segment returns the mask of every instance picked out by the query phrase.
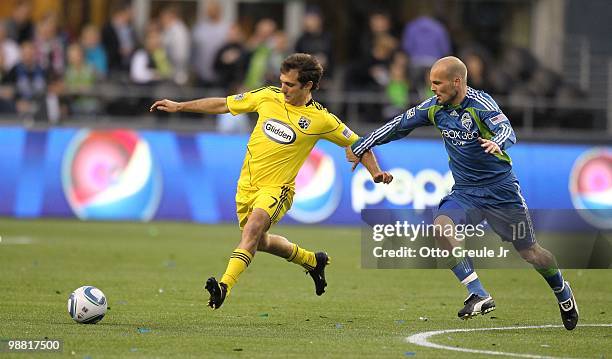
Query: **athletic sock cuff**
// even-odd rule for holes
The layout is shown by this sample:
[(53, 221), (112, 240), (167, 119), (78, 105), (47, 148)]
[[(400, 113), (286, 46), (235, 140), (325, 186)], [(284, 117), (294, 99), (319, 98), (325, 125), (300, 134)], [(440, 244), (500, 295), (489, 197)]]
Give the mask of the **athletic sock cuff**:
[(244, 261), (247, 266), (250, 265), (253, 255), (249, 252), (247, 250), (236, 248), (233, 252), (230, 258), (238, 259)]
[(298, 253), (299, 248), (297, 244), (293, 244), (293, 246), (291, 254), (285, 259), (290, 262), (294, 260)]
[(556, 275), (559, 270), (558, 268), (554, 267), (549, 267), (547, 268), (536, 268), (536, 269), (544, 278), (548, 278)]

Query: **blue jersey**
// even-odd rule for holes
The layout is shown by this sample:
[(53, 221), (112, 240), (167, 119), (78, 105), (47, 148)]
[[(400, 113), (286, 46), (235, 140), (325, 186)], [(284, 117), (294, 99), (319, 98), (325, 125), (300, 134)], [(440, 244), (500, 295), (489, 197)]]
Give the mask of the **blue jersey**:
[[(372, 147), (402, 138), (418, 127), (434, 125), (441, 133), (449, 159), (449, 166), (456, 184), (462, 186), (478, 186), (502, 181), (508, 177), (512, 177), (511, 160), (505, 150), (516, 142), (516, 136), (509, 121), (491, 96), (483, 92), (468, 87), (466, 98), (458, 105), (443, 105), (438, 103), (435, 96), (399, 115), (367, 136), (361, 138), (352, 145), (353, 152), (359, 157)], [(496, 142), (501, 148), (503, 154), (494, 154), (485, 153), (478, 139), (480, 137)]]

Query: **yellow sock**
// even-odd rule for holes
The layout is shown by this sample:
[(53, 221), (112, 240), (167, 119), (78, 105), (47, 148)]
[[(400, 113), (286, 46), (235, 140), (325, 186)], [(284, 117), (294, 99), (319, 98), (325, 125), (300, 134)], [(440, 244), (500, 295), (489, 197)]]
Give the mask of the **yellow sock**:
[(315, 253), (301, 248), (297, 244), (293, 244), (292, 254), (286, 260), (302, 266), (304, 268), (309, 271), (314, 269), (316, 265)]
[(221, 279), (221, 282), (226, 284), (228, 289), (228, 293), (238, 280), (239, 277), (246, 269), (251, 262), (253, 255), (246, 250), (237, 248), (233, 252), (229, 260), (229, 262), (225, 272)]

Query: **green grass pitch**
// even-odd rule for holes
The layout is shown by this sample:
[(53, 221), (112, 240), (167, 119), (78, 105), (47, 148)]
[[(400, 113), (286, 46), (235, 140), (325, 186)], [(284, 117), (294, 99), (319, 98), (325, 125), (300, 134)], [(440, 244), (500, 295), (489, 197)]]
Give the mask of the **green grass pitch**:
[[(64, 340), (63, 356), (75, 358), (228, 357), (296, 357), (483, 358), (487, 355), (454, 352), (408, 344), (404, 338), (419, 332), (449, 329), (561, 324), (555, 299), (543, 279), (533, 270), (480, 270), (479, 276), (496, 301), (498, 309), (491, 314), (468, 321), (457, 320), (456, 313), (467, 293), (448, 270), (365, 270), (360, 267), (360, 229), (314, 226), (276, 226), (273, 230), (308, 249), (328, 251), (333, 260), (327, 272), (329, 287), (323, 297), (316, 297), (311, 279), (298, 266), (264, 253), (258, 253), (222, 308), (214, 312), (206, 307), (207, 296), (202, 287), (207, 277), (221, 275), (240, 234), (236, 225), (200, 225), (185, 223), (111, 223), (45, 220), (2, 219), (0, 228), (0, 339), (41, 339), (45, 337)], [(572, 332), (557, 328), (449, 333), (430, 338), (432, 342), (456, 347), (554, 357), (612, 358), (612, 327), (579, 327)], [(565, 277), (572, 283), (580, 309), (582, 324), (612, 324), (612, 270), (566, 270)], [(110, 308), (106, 317), (96, 325), (78, 325), (67, 315), (66, 300), (71, 291), (82, 285), (94, 285), (105, 292)], [(58, 354), (14, 354), (0, 353), (0, 357), (58, 357)]]

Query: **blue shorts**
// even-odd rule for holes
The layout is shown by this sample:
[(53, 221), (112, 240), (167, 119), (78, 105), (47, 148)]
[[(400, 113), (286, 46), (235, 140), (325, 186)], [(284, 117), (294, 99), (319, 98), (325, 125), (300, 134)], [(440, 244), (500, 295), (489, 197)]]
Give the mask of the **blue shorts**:
[(455, 224), (479, 224), (485, 219), (494, 231), (505, 241), (512, 242), (517, 251), (529, 248), (535, 244), (536, 240), (531, 218), (525, 201), (521, 193), (519, 184), (517, 180), (513, 179), (508, 181), (480, 187), (474, 187), (454, 186), (452, 191), (442, 199), (434, 216), (445, 215), (452, 219)]

